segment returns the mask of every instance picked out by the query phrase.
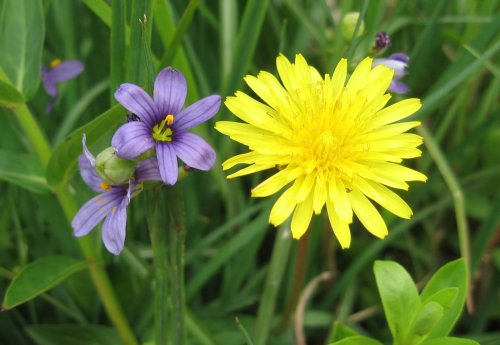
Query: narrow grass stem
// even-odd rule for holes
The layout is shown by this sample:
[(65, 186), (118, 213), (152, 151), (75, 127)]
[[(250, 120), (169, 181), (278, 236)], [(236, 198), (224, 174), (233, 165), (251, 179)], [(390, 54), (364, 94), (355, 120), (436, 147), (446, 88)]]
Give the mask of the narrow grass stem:
[[(433, 136), (427, 129), (425, 125), (421, 125), (416, 130), (423, 136), (425, 144), (431, 156), (435, 162), (446, 184), (452, 195), (454, 204), (461, 255), (464, 259), (466, 264), (468, 274), (470, 271), (470, 247), (465, 205), (465, 200), (462, 188), (457, 178), (453, 172), (447, 160)], [(468, 276), (467, 301), (467, 307), (470, 313), (473, 311), (473, 303), (470, 288), (470, 277)]]
[[(104, 268), (101, 260), (90, 237), (83, 237), (77, 241), (87, 262), (89, 271), (94, 284), (106, 311), (111, 321), (116, 328), (124, 344), (129, 345), (136, 345), (137, 341), (125, 317), (122, 309), (117, 299), (107, 274)], [(13, 109), (13, 111), (21, 128), (25, 134), (39, 159), (44, 167), (48, 165), (52, 152), (49, 142), (27, 106), (22, 105)], [(77, 204), (66, 188), (60, 187), (53, 191), (61, 206), (68, 221), (70, 223), (78, 209)]]
[(170, 277), (172, 302), (171, 305), (172, 309), (173, 345), (180, 345), (186, 343), (185, 315), (185, 294), (184, 271), (184, 255), (186, 233), (185, 220), (184, 204), (181, 186), (182, 185), (178, 184), (168, 189), (167, 196), (169, 202), (167, 206), (170, 220), (169, 235), (169, 258), (170, 256), (168, 273)]
[(276, 303), (278, 292), (288, 260), (288, 256), (292, 241), (289, 227), (291, 223), (287, 222), (280, 226), (276, 238), (272, 253), (270, 264), (264, 289), (260, 302), (257, 317), (254, 336), (254, 345), (263, 345), (267, 344), (268, 335), (272, 325), (272, 320)]
[(154, 275), (155, 279), (154, 294), (154, 322), (155, 344), (168, 344), (169, 334), (172, 334), (171, 328), (169, 324), (169, 305), (168, 294), (170, 290), (168, 279), (168, 252), (167, 250), (169, 246), (167, 217), (165, 217), (164, 211), (167, 206), (166, 194), (162, 188), (157, 188), (146, 193), (147, 204), (151, 206), (148, 209), (148, 224), (153, 253)]

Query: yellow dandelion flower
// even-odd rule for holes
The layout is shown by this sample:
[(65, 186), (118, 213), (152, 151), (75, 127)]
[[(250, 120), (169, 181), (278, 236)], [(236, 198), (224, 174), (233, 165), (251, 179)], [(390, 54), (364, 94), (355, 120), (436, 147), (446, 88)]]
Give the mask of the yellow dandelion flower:
[(294, 238), (300, 238), (308, 228), (313, 214), (319, 215), (325, 205), (333, 231), (343, 248), (348, 248), (351, 241), (350, 226), (354, 213), (368, 231), (379, 238), (384, 238), (388, 234), (387, 226), (372, 201), (403, 218), (411, 218), (412, 211), (405, 201), (389, 188), (408, 190), (407, 181), (426, 181), (426, 176), (419, 172), (401, 165), (402, 160), (420, 156), (421, 152), (417, 147), (423, 143), (422, 137), (406, 131), (419, 125), (419, 121), (399, 122), (417, 111), (422, 106), (419, 99), (407, 99), (385, 107), (391, 96), (386, 92), (393, 77), (393, 70), (381, 65), (372, 68), (372, 58), (365, 58), (347, 80), (347, 61), (342, 58), (332, 74), (324, 77), (299, 54), (292, 63), (282, 55), (277, 58), (277, 67), (281, 83), (270, 73), (263, 71), (256, 76), (245, 76), (245, 82), (264, 102), (259, 101), (239, 91), (224, 102), (229, 110), (246, 123), (222, 121), (216, 123), (216, 129), (236, 141), (248, 147), (249, 151), (226, 160), (223, 164), (224, 171), (242, 163), (249, 165), (227, 177), (232, 178), (278, 167), (279, 171), (252, 189), (252, 197), (267, 197), (287, 187), (275, 203), (270, 213), (269, 222), (276, 226), (284, 222), (292, 213), (291, 230)]

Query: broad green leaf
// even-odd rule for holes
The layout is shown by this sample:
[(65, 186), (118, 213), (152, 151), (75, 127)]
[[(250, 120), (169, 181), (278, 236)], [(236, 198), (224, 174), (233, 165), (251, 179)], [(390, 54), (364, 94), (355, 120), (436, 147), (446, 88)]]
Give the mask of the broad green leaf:
[(458, 288), (454, 287), (449, 287), (451, 288), (446, 288), (442, 289), (424, 300), (421, 299), (422, 303), (426, 304), (433, 301), (439, 303), (443, 308), (444, 312), (446, 312), (453, 304), (458, 294)]
[(125, 121), (126, 110), (120, 105), (116, 105), (90, 122), (74, 131), (60, 144), (56, 148), (52, 156), (48, 166), (46, 175), (49, 185), (55, 187), (66, 183), (73, 169), (76, 165), (77, 158), (82, 152), (82, 137), (85, 133), (87, 137), (87, 145), (90, 146), (115, 127), (122, 121)]
[(392, 261), (376, 261), (374, 265), (374, 270), (376, 281), (389, 327), (394, 339), (394, 343), (397, 344), (401, 342), (409, 332), (412, 321), (420, 309), (421, 305), (417, 290), (413, 281), (405, 269), (397, 263)]
[(3, 0), (0, 12), (0, 65), (8, 76), (15, 88), (23, 94), (26, 99), (30, 99), (36, 91), (40, 82), (42, 49), (43, 45), (45, 28), (41, 0)]
[(10, 309), (14, 307), (30, 300), (60, 283), (70, 275), (86, 267), (86, 263), (69, 257), (59, 256), (48, 256), (37, 260), (27, 265), (20, 270), (14, 278), (7, 289), (3, 303), (3, 308)]
[(378, 341), (368, 337), (362, 336), (351, 336), (353, 337), (348, 337), (341, 340), (333, 343), (329, 345), (383, 345), (382, 343)]
[(426, 338), (435, 325), (441, 318), (443, 315), (443, 307), (436, 302), (430, 302), (424, 305), (423, 305), (412, 324), (412, 327), (408, 338), (410, 340), (405, 343), (416, 345)]
[(22, 94), (16, 89), (12, 86), (8, 84), (3, 81), (0, 81), (0, 106), (4, 106), (9, 107), (24, 103), (25, 100)]
[(111, 345), (122, 344), (122, 343), (116, 331), (112, 327), (108, 327), (95, 325), (40, 325), (38, 326), (28, 326), (26, 330), (31, 338), (39, 345), (98, 345)]
[(353, 329), (343, 324), (336, 322), (334, 326), (332, 334), (330, 338), (329, 339), (330, 342), (333, 342), (341, 340), (348, 337), (357, 336), (359, 335), (359, 333)]
[(424, 301), (430, 300), (433, 295), (445, 288), (454, 287), (458, 289), (457, 295), (453, 302), (445, 312), (442, 318), (438, 323), (429, 336), (429, 338), (440, 337), (447, 336), (460, 316), (465, 300), (466, 295), (467, 277), (466, 268), (463, 259), (458, 259), (447, 264), (442, 267), (434, 274), (421, 293), (421, 300)]
[(0, 149), (0, 179), (20, 186), (34, 192), (41, 193), (47, 192), (50, 190), (43, 173), (43, 169), (38, 159), (32, 155), (8, 151)]
[(452, 337), (441, 337), (439, 338), (435, 338), (424, 341), (421, 345), (480, 345), (479, 343), (473, 340), (460, 338)]

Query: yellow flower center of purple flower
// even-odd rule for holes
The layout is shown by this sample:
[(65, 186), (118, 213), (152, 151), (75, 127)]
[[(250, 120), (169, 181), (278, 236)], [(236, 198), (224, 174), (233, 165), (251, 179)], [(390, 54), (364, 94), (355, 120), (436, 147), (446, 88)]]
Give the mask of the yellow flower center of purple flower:
[(104, 190), (109, 190), (113, 187), (111, 185), (104, 182), (103, 181), (100, 185), (100, 188)]
[(152, 135), (155, 140), (160, 141), (167, 142), (171, 142), (172, 140), (172, 129), (169, 127), (173, 124), (174, 120), (174, 115), (170, 114), (167, 114), (164, 120), (154, 126), (152, 131)]
[(57, 58), (53, 60), (52, 60), (50, 64), (50, 67), (53, 68), (57, 67), (59, 64), (60, 66), (61, 60)]

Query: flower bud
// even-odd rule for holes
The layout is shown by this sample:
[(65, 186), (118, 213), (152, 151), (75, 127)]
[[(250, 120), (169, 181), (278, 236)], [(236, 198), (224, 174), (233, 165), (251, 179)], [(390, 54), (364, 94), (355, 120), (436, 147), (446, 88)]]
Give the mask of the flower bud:
[(116, 154), (116, 150), (112, 147), (108, 147), (100, 153), (97, 156), (95, 160), (95, 169), (97, 173), (105, 183), (115, 186), (126, 184), (134, 174), (135, 168), (135, 162), (119, 158)]
[[(359, 17), (359, 12), (349, 12), (343, 17), (341, 22), (342, 34), (343, 35), (345, 40), (350, 41), (355, 38), (354, 35), (355, 30)], [(364, 21), (362, 20), (359, 27), (356, 37), (360, 37), (364, 32)]]
[(376, 53), (380, 54), (384, 52), (387, 48), (391, 47), (391, 41), (389, 35), (385, 32), (378, 32), (376, 36), (374, 49)]

